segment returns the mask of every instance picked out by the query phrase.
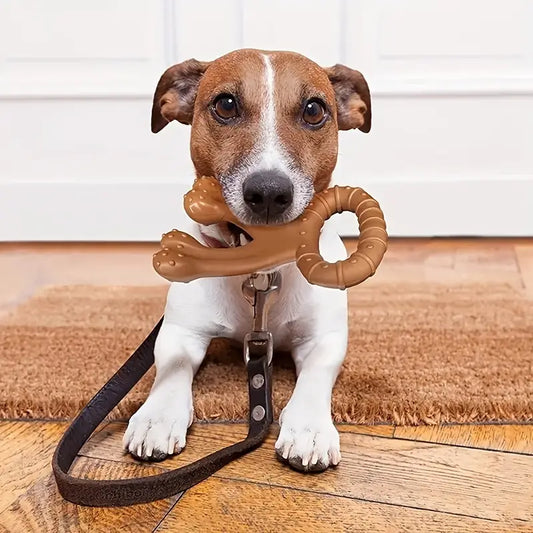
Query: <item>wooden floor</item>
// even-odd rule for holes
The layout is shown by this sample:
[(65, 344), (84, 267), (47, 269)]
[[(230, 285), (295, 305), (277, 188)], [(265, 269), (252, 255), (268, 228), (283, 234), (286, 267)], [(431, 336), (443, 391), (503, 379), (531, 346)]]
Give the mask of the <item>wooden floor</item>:
[[(437, 531), (450, 532), (533, 531), (533, 425), (492, 425), (432, 427), (340, 426), (343, 460), (338, 468), (322, 474), (302, 475), (276, 461), (273, 449), (277, 426), (262, 448), (228, 466), (207, 481), (176, 497), (150, 504), (118, 509), (81, 508), (63, 501), (58, 494), (50, 470), (50, 457), (67, 421), (0, 421), (0, 531), (26, 532), (95, 531), (200, 531), (204, 532), (260, 531)], [(152, 244), (103, 245), (99, 244), (0, 244), (0, 315), (7, 312), (44, 285), (76, 283), (91, 284), (152, 284), (161, 282), (150, 270)], [(394, 240), (379, 273), (370, 283), (412, 280), (439, 280), (450, 285), (474, 281), (509, 283), (529, 298), (533, 298), (533, 240), (513, 240), (431, 240)], [(80, 454), (73, 471), (79, 475), (100, 478), (147, 475), (174, 468), (243, 437), (246, 428), (239, 424), (194, 424), (185, 450), (181, 456), (156, 464), (142, 464), (122, 453), (120, 442), (126, 423), (112, 422), (101, 428)]]

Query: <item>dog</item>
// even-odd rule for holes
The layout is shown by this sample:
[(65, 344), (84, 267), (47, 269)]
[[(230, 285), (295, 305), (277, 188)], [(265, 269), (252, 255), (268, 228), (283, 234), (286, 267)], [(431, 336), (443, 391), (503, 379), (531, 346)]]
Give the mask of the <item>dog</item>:
[[(299, 217), (315, 193), (328, 187), (338, 157), (338, 130), (358, 129), (367, 133), (371, 126), (371, 105), (368, 85), (360, 72), (342, 65), (324, 68), (297, 53), (245, 49), (232, 52), (211, 62), (203, 62), (192, 59), (172, 66), (163, 73), (155, 92), (152, 111), (152, 132), (157, 133), (173, 120), (191, 125), (190, 152), (197, 176), (213, 176), (220, 182), (226, 203), (239, 220), (246, 224), (281, 224)], [(296, 469), (304, 471), (321, 471), (338, 464), (341, 458), (339, 436), (331, 417), (332, 390), (346, 353), (348, 326), (346, 293), (309, 284), (293, 263), (280, 267), (282, 286), (279, 296), (271, 309), (268, 326), (274, 337), (276, 349), (291, 350), (298, 378), (292, 396), (280, 415), (280, 431), (274, 448), (279, 457)], [(125, 450), (142, 460), (161, 460), (185, 448), (187, 431), (193, 420), (192, 382), (213, 337), (227, 337), (241, 341), (251, 326), (252, 310), (241, 294), (242, 277), (205, 278), (186, 283), (172, 283), (169, 289), (164, 320), (154, 348), (156, 376), (148, 398), (131, 418), (123, 440)], [(247, 236), (234, 225), (217, 225), (202, 227), (195, 225), (189, 232), (208, 246), (236, 246), (247, 244)], [(324, 259), (333, 261), (347, 257), (344, 246), (338, 235), (327, 224), (321, 232), (320, 247)]]

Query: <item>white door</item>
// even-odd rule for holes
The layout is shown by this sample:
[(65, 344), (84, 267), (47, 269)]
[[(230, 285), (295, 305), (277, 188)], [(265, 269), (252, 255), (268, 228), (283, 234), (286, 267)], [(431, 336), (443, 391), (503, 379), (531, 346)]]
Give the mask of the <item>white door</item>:
[[(327, 66), (339, 62), (363, 71), (373, 94), (373, 128), (369, 135), (343, 131), (336, 182), (363, 186), (381, 202), (392, 235), (532, 235), (533, 225), (533, 2), (526, 0), (478, 0), (263, 0), (259, 1), (225, 0), (94, 0), (83, 2), (64, 0), (2, 0), (0, 8), (0, 240), (157, 240), (162, 232), (182, 223), (181, 196), (189, 188), (193, 175), (188, 154), (188, 128), (176, 124), (153, 136), (149, 130), (152, 91), (164, 67), (191, 57), (208, 60), (239, 47), (296, 50)], [(345, 219), (340, 223), (345, 234), (354, 233), (353, 219)]]

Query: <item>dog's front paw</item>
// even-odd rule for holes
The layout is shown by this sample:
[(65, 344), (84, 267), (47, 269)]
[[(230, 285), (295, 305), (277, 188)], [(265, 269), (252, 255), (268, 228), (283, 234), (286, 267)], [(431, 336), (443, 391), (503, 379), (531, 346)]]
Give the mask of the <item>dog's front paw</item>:
[(339, 435), (328, 412), (321, 416), (317, 416), (315, 411), (309, 409), (301, 410), (287, 406), (282, 413), (280, 420), (281, 426), (279, 436), (275, 445), (276, 452), (279, 458), (297, 470), (317, 472), (325, 470), (331, 466), (336, 466), (341, 460)]
[(193, 419), (193, 413), (192, 406), (185, 408), (181, 405), (169, 404), (162, 404), (154, 399), (149, 397), (143, 406), (131, 417), (126, 431), (123, 438), (123, 445), (124, 449), (138, 459), (150, 461), (160, 461), (171, 455), (180, 453), (185, 446), (187, 430)]

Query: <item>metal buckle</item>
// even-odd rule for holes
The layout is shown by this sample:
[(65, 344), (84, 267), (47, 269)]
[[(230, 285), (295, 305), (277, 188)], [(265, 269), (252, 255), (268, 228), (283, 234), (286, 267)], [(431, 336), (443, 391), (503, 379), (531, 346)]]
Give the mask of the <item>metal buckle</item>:
[(272, 362), (273, 356), (273, 338), (271, 333), (267, 331), (251, 331), (245, 335), (244, 340), (244, 359), (246, 365), (250, 360), (250, 344), (253, 343), (259, 345), (258, 347), (263, 348), (264, 346), (264, 352), (267, 356), (268, 365)]

